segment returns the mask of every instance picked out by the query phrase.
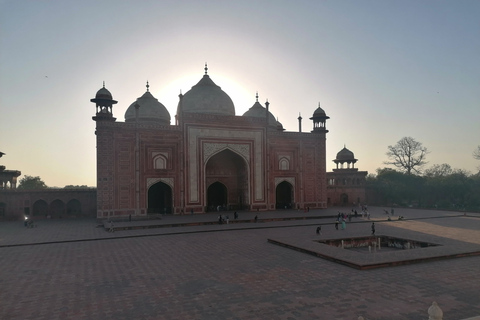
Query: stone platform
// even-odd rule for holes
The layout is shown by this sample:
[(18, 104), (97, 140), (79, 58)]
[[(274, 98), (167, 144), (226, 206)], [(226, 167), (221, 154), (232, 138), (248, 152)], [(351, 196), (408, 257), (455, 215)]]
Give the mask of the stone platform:
[[(137, 229), (108, 232), (94, 220), (36, 220), (37, 228), (26, 229), (21, 222), (0, 222), (0, 319), (264, 319), (356, 319), (361, 316), (368, 320), (428, 320), (427, 310), (435, 300), (444, 312), (444, 319), (465, 319), (480, 315), (480, 279), (478, 275), (480, 256), (475, 256), (382, 268), (359, 270), (269, 243), (267, 239), (281, 239), (288, 243), (327, 239), (369, 236), (372, 221), (377, 225), (377, 234), (424, 240), (457, 250), (480, 245), (480, 215), (454, 212), (401, 209), (394, 211), (406, 217), (405, 221), (388, 221), (381, 208), (370, 208), (372, 220), (355, 219), (343, 230), (335, 230), (333, 215), (350, 209), (333, 208), (328, 210), (260, 212), (257, 222), (242, 222), (217, 225), (217, 214), (197, 216), (164, 216), (160, 222), (171, 227)], [(240, 220), (252, 220), (257, 213), (240, 212)], [(317, 235), (314, 230), (321, 225), (323, 234)]]

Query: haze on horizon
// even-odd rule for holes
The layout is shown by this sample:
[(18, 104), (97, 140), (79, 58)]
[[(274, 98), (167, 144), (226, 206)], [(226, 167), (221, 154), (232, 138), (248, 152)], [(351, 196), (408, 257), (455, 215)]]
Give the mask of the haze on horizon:
[(48, 186), (96, 185), (96, 160), (95, 123), (92, 119), (96, 106), (90, 102), (103, 82), (118, 102), (112, 110), (118, 121), (123, 121), (126, 108), (145, 92), (148, 80), (151, 93), (169, 110), (173, 124), (179, 93), (188, 91), (204, 74), (204, 64), (208, 63), (208, 75), (233, 99), (237, 115), (241, 115), (254, 104), (257, 91), (262, 105), (268, 99), (271, 111), (288, 131), (298, 131), (298, 117), (301, 113), (303, 132), (312, 130), (310, 118), (319, 103), (330, 118), (327, 122), (327, 172), (336, 167), (332, 161), (345, 144), (359, 160), (354, 167), (372, 173), (385, 166), (387, 147), (410, 135), (429, 149), (428, 165), (447, 163), (453, 168), (476, 172), (480, 162), (471, 156), (480, 143), (480, 2), (473, 0), (445, 1), (307, 1), (173, 1), (113, 1), (73, 1), (0, 0), (0, 151), (6, 154), (0, 161), (8, 170), (21, 170), (23, 175), (40, 176)]

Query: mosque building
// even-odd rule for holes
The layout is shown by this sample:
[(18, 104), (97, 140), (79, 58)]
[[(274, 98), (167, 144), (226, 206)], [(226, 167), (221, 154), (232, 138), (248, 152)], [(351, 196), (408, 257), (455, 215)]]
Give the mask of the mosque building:
[(268, 100), (264, 107), (258, 100), (258, 94), (252, 107), (241, 116), (236, 115), (234, 104), (229, 96), (211, 79), (205, 65), (205, 73), (198, 83), (184, 94), (180, 94), (176, 114), (173, 119), (163, 104), (152, 95), (147, 82), (146, 92), (129, 106), (124, 115), (124, 122), (115, 120), (113, 108), (117, 101), (113, 100), (112, 94), (103, 86), (90, 101), (96, 104), (96, 113), (93, 119), (96, 123), (97, 159), (97, 218), (136, 216), (164, 213), (179, 214), (194, 214), (222, 210), (248, 210), (259, 211), (289, 208), (327, 208), (326, 145), (326, 122), (329, 118), (320, 106), (312, 113), (312, 132), (301, 132), (301, 117), (299, 117), (299, 132), (287, 132), (270, 111)]

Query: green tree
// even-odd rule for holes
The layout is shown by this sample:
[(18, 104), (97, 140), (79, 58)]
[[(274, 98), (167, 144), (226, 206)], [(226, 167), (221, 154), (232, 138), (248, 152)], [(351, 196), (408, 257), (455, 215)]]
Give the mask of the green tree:
[(444, 177), (449, 175), (453, 173), (453, 170), (449, 164), (443, 163), (445, 164), (436, 164), (434, 165), (430, 168), (425, 170), (424, 175), (425, 176), (430, 178), (435, 177)]
[(39, 176), (34, 177), (32, 176), (26, 175), (21, 179), (20, 180), (17, 189), (29, 190), (40, 189), (44, 189), (48, 188), (44, 181), (43, 182)]
[(392, 146), (388, 146), (388, 152), (385, 154), (389, 157), (389, 161), (384, 162), (384, 164), (393, 165), (403, 172), (409, 175), (413, 173), (421, 174), (420, 170), (426, 163), (426, 155), (430, 152), (422, 144), (411, 137), (404, 137), (398, 141), (396, 145)]

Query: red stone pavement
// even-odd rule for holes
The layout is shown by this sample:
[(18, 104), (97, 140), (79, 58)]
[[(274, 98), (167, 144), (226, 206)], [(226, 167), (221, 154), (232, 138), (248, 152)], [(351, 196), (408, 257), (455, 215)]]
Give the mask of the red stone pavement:
[[(311, 239), (369, 235), (371, 222), (375, 220), (378, 234), (398, 234), (443, 237), (460, 247), (464, 244), (480, 244), (480, 215), (455, 212), (396, 209), (395, 214), (414, 220), (387, 222), (382, 208), (371, 208), (372, 221), (355, 217), (345, 230), (335, 230), (332, 218), (267, 222), (261, 220), (278, 217), (330, 216), (343, 209), (335, 208), (308, 212), (284, 211), (259, 213), (259, 223), (247, 222), (203, 226), (199, 223), (216, 220), (217, 214), (194, 216), (167, 216), (155, 223), (171, 224), (198, 221), (198, 226), (130, 230), (108, 233), (94, 220), (44, 220), (36, 222), (37, 228), (26, 229), (21, 222), (0, 222), (0, 319), (357, 319), (358, 315), (370, 320), (428, 319), (428, 309), (434, 300), (443, 309), (445, 319), (463, 319), (480, 315), (480, 256), (469, 257), (369, 270), (357, 270), (319, 258), (268, 243), (267, 238), (304, 237), (311, 234)], [(240, 220), (250, 220), (258, 213), (240, 212)], [(322, 224), (322, 236), (317, 236), (314, 229)]]

